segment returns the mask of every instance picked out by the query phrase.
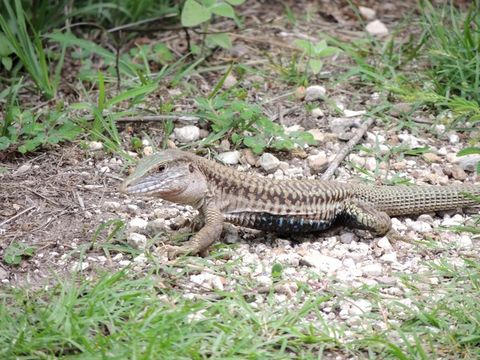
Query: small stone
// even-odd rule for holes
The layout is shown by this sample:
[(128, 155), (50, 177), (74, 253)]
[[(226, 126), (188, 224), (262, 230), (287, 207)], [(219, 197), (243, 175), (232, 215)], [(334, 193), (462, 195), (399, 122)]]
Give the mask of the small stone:
[(326, 90), (323, 86), (317, 85), (313, 85), (308, 87), (307, 87), (305, 91), (305, 99), (308, 103), (309, 102), (321, 99), (326, 95)]
[(382, 275), (382, 271), (383, 271), (382, 265), (378, 263), (373, 263), (375, 264), (369, 264), (362, 267), (361, 269), (365, 276), (378, 276)]
[(8, 279), (9, 274), (8, 273), (3, 267), (0, 267), (0, 281), (2, 281), (6, 279)]
[(134, 258), (133, 261), (134, 262), (139, 265), (143, 265), (146, 264), (148, 259), (147, 258), (145, 255), (145, 254), (142, 253)]
[(148, 156), (152, 155), (154, 151), (152, 146), (145, 146), (143, 149), (143, 154), (144, 156)]
[(324, 113), (321, 109), (317, 107), (317, 108), (312, 109), (311, 113), (313, 117), (317, 118), (324, 117)]
[(115, 255), (112, 259), (114, 261), (119, 261), (123, 259), (124, 255), (121, 253), (119, 253)]
[(373, 20), (366, 26), (366, 30), (370, 35), (377, 36), (381, 37), (382, 36), (388, 35), (389, 32), (387, 26), (379, 20)]
[(393, 248), (390, 242), (386, 236), (385, 236), (381, 238), (380, 238), (377, 243), (377, 246), (385, 250), (390, 250)]
[(153, 211), (155, 218), (168, 219), (174, 218), (174, 217), (178, 216), (180, 212), (178, 208), (172, 207), (161, 207), (163, 208), (158, 208)]
[(472, 154), (474, 155), (469, 155), (461, 156), (456, 159), (456, 161), (458, 164), (464, 171), (472, 173), (475, 172), (478, 162), (480, 162), (480, 155), (476, 154)]
[(322, 142), (325, 140), (325, 135), (324, 131), (323, 131), (319, 129), (311, 129), (306, 132), (310, 133), (312, 135), (315, 141)]
[(390, 109), (390, 113), (394, 116), (398, 116), (406, 113), (410, 113), (412, 110), (412, 105), (409, 103), (397, 103), (393, 105), (391, 111)]
[(471, 249), (473, 248), (473, 244), (471, 236), (467, 235), (461, 235), (459, 239), (457, 241), (458, 246), (462, 249)]
[(306, 90), (304, 86), (299, 86), (295, 91), (295, 98), (299, 100), (303, 100), (305, 97)]
[[(232, 56), (238, 58), (242, 57), (249, 54), (250, 52), (250, 50), (248, 46), (244, 44), (240, 43), (236, 43), (229, 51)], [(254, 82), (259, 82), (263, 80), (258, 80)], [(249, 78), (251, 79), (255, 76), (253, 76)], [(260, 79), (263, 79), (261, 76)]]
[(196, 126), (192, 125), (188, 125), (183, 127), (177, 128), (174, 129), (175, 138), (181, 143), (187, 143), (195, 141), (199, 139), (200, 137), (200, 129)]
[(365, 299), (359, 299), (352, 302), (349, 311), (350, 316), (351, 315), (360, 315), (371, 312), (372, 308), (372, 306), (371, 302)]
[(356, 111), (345, 109), (343, 111), (344, 116), (347, 118), (357, 117), (365, 114), (367, 112), (364, 110)]
[(134, 219), (130, 220), (129, 225), (130, 229), (134, 231), (137, 230), (142, 230), (147, 228), (148, 222), (145, 220), (141, 218), (132, 218)]
[(191, 282), (202, 286), (208, 289), (214, 289), (223, 290), (224, 288), (223, 282), (221, 277), (217, 275), (205, 272), (196, 275), (192, 275), (190, 276), (190, 280)]
[(466, 172), (459, 166), (457, 165), (453, 165), (450, 169), (452, 178), (456, 179), (457, 180), (462, 180), (460, 181), (466, 180), (468, 176)]
[(426, 162), (431, 163), (438, 163), (442, 161), (441, 157), (434, 153), (429, 152), (427, 153), (422, 154), (422, 157)]
[(104, 208), (107, 210), (118, 210), (121, 206), (122, 205), (118, 202), (114, 201), (105, 201), (104, 204)]
[(346, 232), (342, 234), (341, 234), (340, 238), (340, 242), (344, 244), (349, 244), (356, 240), (356, 236), (351, 232)]
[(134, 215), (139, 213), (140, 211), (139, 206), (135, 204), (128, 204), (126, 208), (127, 212)]
[(14, 176), (18, 176), (26, 173), (32, 168), (32, 164), (30, 163), (27, 163), (23, 164), (16, 170), (11, 174)]
[(93, 151), (98, 151), (102, 149), (103, 149), (103, 143), (96, 141), (89, 141), (88, 143), (87, 141), (88, 150)]
[(140, 250), (145, 250), (145, 249), (147, 245), (147, 238), (145, 235), (133, 232), (127, 235), (127, 243), (129, 244), (133, 247)]
[(240, 157), (240, 151), (229, 151), (218, 154), (217, 158), (222, 162), (229, 165), (235, 165), (239, 163)]
[(236, 85), (238, 81), (234, 75), (230, 73), (231, 74), (228, 74), (224, 81), (223, 86), (226, 90), (227, 89), (231, 88)]
[(253, 154), (252, 150), (248, 149), (244, 149), (243, 151), (242, 149), (243, 156), (245, 160), (249, 165), (254, 166), (257, 164), (257, 157)]
[(392, 263), (397, 262), (397, 254), (395, 252), (392, 252), (385, 254), (379, 259), (387, 263)]
[(429, 223), (422, 221), (413, 221), (410, 219), (406, 219), (407, 227), (412, 230), (419, 233), (428, 233), (432, 231), (432, 227)]
[(359, 6), (358, 9), (360, 13), (365, 20), (371, 20), (375, 19), (376, 15), (376, 11), (373, 9), (366, 7), (362, 6)]
[(450, 143), (453, 144), (458, 144), (460, 140), (460, 138), (457, 133), (452, 133), (450, 134), (449, 134), (448, 138)]
[(463, 217), (461, 215), (457, 214), (452, 217), (447, 216), (442, 220), (441, 225), (442, 226), (447, 227), (452, 226), (456, 226), (463, 225), (464, 221), (465, 221)]
[(275, 171), (280, 165), (280, 160), (273, 155), (269, 153), (263, 153), (259, 160), (259, 164), (266, 172), (270, 173)]
[(320, 172), (325, 169), (328, 164), (328, 159), (325, 153), (326, 152), (320, 152), (319, 154), (315, 155), (310, 155), (307, 159), (308, 166), (316, 173)]
[(342, 261), (332, 257), (328, 256), (322, 254), (317, 251), (312, 251), (311, 253), (301, 259), (302, 262), (309, 266), (314, 267), (319, 270), (326, 273), (332, 273), (341, 268), (342, 266)]
[(434, 222), (434, 220), (432, 216), (428, 214), (423, 214), (419, 216), (418, 216), (417, 220), (420, 221), (425, 222), (432, 225)]
[(168, 226), (166, 224), (165, 220), (161, 218), (159, 218), (148, 222), (147, 226), (147, 230), (148, 234), (155, 235), (162, 232), (169, 230)]
[(222, 152), (226, 152), (230, 151), (231, 145), (228, 139), (223, 139), (220, 143), (220, 144), (217, 149)]
[(85, 270), (89, 267), (89, 263), (85, 261), (81, 262), (81, 261), (77, 262), (74, 262), (71, 267), (71, 271), (74, 272), (80, 272)]
[(413, 149), (413, 148), (417, 148), (420, 147), (420, 143), (419, 139), (412, 135), (407, 133), (403, 134), (399, 134), (398, 136), (398, 139), (403, 143), (401, 144), (408, 146)]
[(119, 265), (125, 267), (130, 265), (131, 263), (131, 261), (129, 260), (120, 260), (119, 263)]

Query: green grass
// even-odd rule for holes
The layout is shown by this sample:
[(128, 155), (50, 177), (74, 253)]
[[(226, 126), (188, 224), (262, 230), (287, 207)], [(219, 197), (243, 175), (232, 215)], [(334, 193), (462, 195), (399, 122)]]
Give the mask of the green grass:
[[(59, 357), (66, 358), (91, 358), (200, 359), (204, 358), (281, 359), (293, 358), (312, 359), (328, 354), (341, 354), (358, 358), (425, 359), (440, 357), (477, 358), (480, 354), (480, 316), (478, 310), (480, 287), (480, 266), (474, 261), (466, 261), (465, 266), (454, 266), (446, 258), (431, 264), (431, 272), (409, 276), (401, 275), (402, 282), (407, 289), (406, 297), (414, 305), (408, 305), (403, 298), (397, 299), (382, 295), (381, 286), (353, 288), (343, 288), (332, 283), (329, 290), (311, 292), (304, 283), (294, 298), (276, 304), (273, 292), (263, 295), (265, 301), (259, 305), (252, 302), (255, 293), (239, 284), (234, 291), (203, 292), (191, 300), (184, 296), (185, 291), (169, 281), (168, 273), (172, 274), (171, 269), (161, 267), (157, 273), (139, 274), (127, 269), (89, 281), (78, 274), (69, 280), (58, 280), (58, 285), (40, 290), (4, 288), (0, 297), (0, 354), (2, 358), (35, 359)], [(337, 304), (346, 299), (369, 299), (374, 311), (360, 316), (360, 325), (350, 326), (345, 323), (328, 324), (320, 308), (327, 301)], [(385, 330), (380, 330), (373, 323), (382, 323), (386, 315), (388, 322)], [(431, 285), (431, 278), (439, 279), (439, 285)]]

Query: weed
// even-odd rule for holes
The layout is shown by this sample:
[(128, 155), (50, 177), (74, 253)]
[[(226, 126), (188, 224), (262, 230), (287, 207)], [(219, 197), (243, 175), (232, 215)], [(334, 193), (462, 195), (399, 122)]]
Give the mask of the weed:
[(211, 98), (197, 98), (198, 114), (209, 122), (212, 129), (213, 133), (204, 140), (204, 144), (209, 144), (225, 136), (230, 138), (233, 144), (237, 146), (242, 144), (250, 148), (257, 154), (262, 153), (265, 149), (270, 148), (278, 150), (292, 150), (296, 145), (313, 144), (314, 142), (313, 136), (309, 133), (301, 131), (286, 133), (282, 126), (273, 122), (264, 115), (261, 108), (257, 105), (250, 104), (242, 99), (241, 92), (232, 96), (233, 90), (229, 93), (224, 93)]
[(19, 265), (23, 258), (33, 256), (35, 253), (35, 248), (24, 244), (19, 242), (13, 241), (5, 250), (3, 256), (3, 260), (5, 264), (10, 265)]
[(214, 33), (208, 33), (208, 29), (213, 16), (219, 16), (234, 19), (238, 22), (233, 5), (234, 6), (241, 5), (245, 0), (228, 0), (222, 1), (202, 0), (198, 1), (194, 0), (186, 0), (181, 11), (181, 22), (184, 27), (196, 27), (202, 24), (202, 31), (203, 35), (201, 47), (196, 46), (192, 47), (191, 51), (202, 56), (205, 45), (210, 48), (219, 46), (228, 50), (232, 46), (230, 37), (225, 33), (220, 32)]
[[(19, 58), (23, 66), (28, 72), (38, 88), (40, 89), (46, 98), (50, 99), (54, 97), (58, 86), (60, 82), (60, 72), (63, 64), (65, 53), (65, 47), (62, 48), (60, 57), (52, 77), (50, 73), (48, 61), (44, 51), (40, 36), (33, 28), (27, 26), (27, 22), (21, 0), (15, 0), (15, 11), (11, 6), (7, 0), (3, 0), (8, 16), (0, 13), (0, 28), (4, 34), (3, 38), (7, 42), (1, 47), (6, 47)], [(9, 58), (3, 49), (2, 62)], [(33, 34), (31, 37), (30, 32)]]
[(473, 100), (480, 101), (480, 55), (479, 51), (480, 37), (478, 30), (480, 26), (480, 14), (478, 10), (479, 2), (474, 0), (470, 10), (466, 14), (462, 14), (452, 3), (441, 8), (435, 7), (427, 0), (419, 2), (423, 17), (422, 26), (428, 37), (428, 58), (432, 69), (426, 72), (436, 93), (449, 99), (454, 96), (459, 96), (467, 100)]
[(9, 106), (5, 117), (5, 121), (0, 138), (0, 150), (5, 150), (9, 148), (15, 148), (21, 153), (32, 152), (42, 146), (51, 145), (66, 141), (71, 141), (77, 137), (82, 131), (80, 127), (70, 120), (65, 112), (60, 110), (53, 110), (45, 114), (40, 113), (34, 114), (30, 111), (22, 111), (20, 107), (16, 106)]

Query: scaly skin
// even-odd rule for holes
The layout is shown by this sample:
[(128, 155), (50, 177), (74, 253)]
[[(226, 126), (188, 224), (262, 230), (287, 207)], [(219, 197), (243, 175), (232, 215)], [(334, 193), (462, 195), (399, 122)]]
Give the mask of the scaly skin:
[(181, 247), (170, 247), (168, 254), (170, 258), (185, 254), (197, 254), (203, 252), (220, 237), (224, 221), (238, 225), (257, 229), (278, 232), (308, 232), (325, 230), (338, 222), (349, 227), (368, 230), (375, 235), (386, 235), (391, 229), (390, 216), (411, 215), (471, 206), (478, 203), (464, 194), (480, 196), (480, 185), (471, 184), (443, 186), (380, 186), (330, 181), (308, 180), (275, 180), (246, 174), (220, 164), (177, 149), (170, 149), (155, 154), (141, 160), (133, 174), (126, 179), (121, 187), (121, 191), (130, 194), (148, 195), (181, 204), (191, 205), (198, 209), (205, 222), (205, 226)]

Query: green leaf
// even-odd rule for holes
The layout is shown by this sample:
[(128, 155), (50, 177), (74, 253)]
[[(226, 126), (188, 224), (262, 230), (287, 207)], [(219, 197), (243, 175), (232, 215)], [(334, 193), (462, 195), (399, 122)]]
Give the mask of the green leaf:
[(126, 100), (147, 94), (157, 89), (159, 84), (153, 83), (137, 87), (126, 91), (116, 96), (105, 103), (105, 108), (108, 108), (121, 102)]
[(174, 56), (168, 47), (163, 43), (158, 43), (160, 44), (156, 44), (153, 48), (154, 51), (156, 56), (155, 57), (158, 63), (165, 65), (173, 60), (174, 60)]
[(4, 34), (0, 32), (0, 57), (5, 57), (9, 55), (13, 52), (10, 46), (9, 47), (9, 42), (5, 35)]
[(257, 154), (262, 153), (265, 148), (267, 145), (264, 139), (257, 135), (258, 136), (249, 136), (245, 137), (243, 141), (244, 145), (252, 149), (253, 152)]
[(274, 263), (272, 267), (271, 274), (273, 279), (276, 280), (280, 280), (282, 276), (283, 268), (282, 264), (278, 263)]
[(234, 6), (237, 6), (242, 4), (246, 1), (244, 0), (226, 0), (226, 2)]
[(317, 54), (321, 52), (322, 51), (327, 48), (327, 44), (326, 40), (322, 40), (318, 42), (313, 46), (314, 53)]
[(314, 59), (310, 59), (309, 64), (310, 68), (315, 75), (319, 74), (322, 68), (323, 64), (324, 63), (320, 60)]
[(11, 143), (8, 137), (4, 136), (1, 136), (0, 139), (0, 151), (6, 150), (10, 145)]
[(328, 47), (314, 54), (319, 57), (326, 57), (334, 55), (340, 52), (340, 50), (334, 47)]
[[(114, 65), (117, 59), (116, 54), (93, 42), (88, 40), (80, 39), (76, 37), (71, 33), (63, 33), (55, 32), (55, 33), (44, 35), (46, 37), (63, 45), (71, 47), (77, 46), (91, 54), (102, 57), (108, 65)], [(121, 71), (132, 76), (137, 76), (137, 65), (125, 60), (125, 57), (121, 57), (119, 60), (119, 67)]]
[(26, 245), (22, 243), (12, 242), (5, 250), (3, 257), (4, 263), (11, 265), (17, 265), (21, 263), (22, 257), (29, 257), (33, 256), (35, 252), (35, 248)]
[(209, 47), (214, 47), (210, 45), (219, 46), (225, 49), (229, 49), (233, 46), (232, 45), (230, 38), (227, 34), (223, 33), (218, 33), (220, 34), (210, 34), (206, 36), (206, 40)]
[(186, 0), (186, 1), (182, 10), (181, 19), (181, 24), (186, 27), (193, 27), (210, 20), (212, 14), (208, 8), (206, 8), (194, 0)]
[(457, 155), (458, 156), (463, 156), (475, 154), (480, 154), (480, 148), (478, 147), (470, 147), (463, 149), (458, 152)]
[(64, 140), (72, 140), (82, 133), (82, 128), (69, 121), (69, 122), (64, 123), (63, 125), (59, 127), (58, 132), (61, 136), (63, 141)]
[(303, 50), (308, 54), (311, 54), (313, 51), (313, 46), (311, 42), (312, 41), (302, 40), (304, 39), (299, 39), (294, 42), (294, 43), (296, 46)]
[(231, 18), (235, 18), (235, 12), (232, 6), (226, 3), (218, 3), (211, 7), (210, 9), (213, 14), (225, 17)]
[(9, 57), (2, 57), (1, 60), (2, 64), (7, 71), (10, 71), (12, 67), (12, 59)]

